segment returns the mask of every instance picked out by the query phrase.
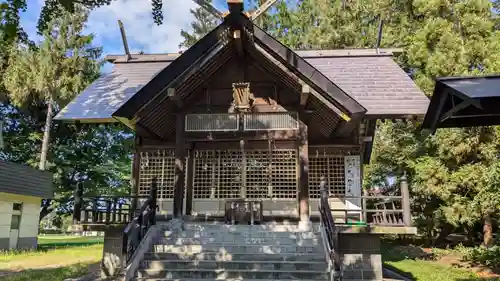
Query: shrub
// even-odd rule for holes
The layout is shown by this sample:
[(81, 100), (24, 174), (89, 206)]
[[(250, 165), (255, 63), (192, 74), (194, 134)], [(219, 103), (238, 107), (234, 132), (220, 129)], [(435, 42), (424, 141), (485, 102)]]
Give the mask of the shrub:
[(463, 260), (470, 261), (474, 263), (484, 265), (493, 268), (500, 268), (500, 246), (498, 245), (490, 248), (478, 247), (471, 248), (469, 247), (459, 246), (456, 248), (461, 254)]

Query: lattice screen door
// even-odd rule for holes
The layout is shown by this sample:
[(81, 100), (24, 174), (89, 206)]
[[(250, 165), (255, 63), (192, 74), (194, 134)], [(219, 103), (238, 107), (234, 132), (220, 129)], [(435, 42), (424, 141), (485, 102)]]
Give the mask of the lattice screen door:
[(193, 199), (223, 199), (240, 198), (263, 199), (267, 198), (282, 199), (295, 199), (297, 195), (297, 151), (293, 149), (275, 149), (271, 151), (263, 149), (250, 149), (243, 151), (236, 149), (232, 150), (200, 150), (194, 152)]

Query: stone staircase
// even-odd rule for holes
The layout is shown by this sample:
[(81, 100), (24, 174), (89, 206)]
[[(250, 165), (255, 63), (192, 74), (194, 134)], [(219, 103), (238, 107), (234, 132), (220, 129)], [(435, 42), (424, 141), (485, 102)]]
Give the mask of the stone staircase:
[(255, 280), (329, 280), (328, 265), (318, 224), (314, 225), (311, 231), (299, 231), (296, 225), (286, 224), (246, 225), (229, 225), (209, 223), (185, 223), (183, 231), (177, 232), (162, 231), (161, 235), (155, 239), (151, 251), (146, 253), (136, 273), (136, 281), (171, 281), (175, 280), (192, 281), (227, 280), (232, 281)]

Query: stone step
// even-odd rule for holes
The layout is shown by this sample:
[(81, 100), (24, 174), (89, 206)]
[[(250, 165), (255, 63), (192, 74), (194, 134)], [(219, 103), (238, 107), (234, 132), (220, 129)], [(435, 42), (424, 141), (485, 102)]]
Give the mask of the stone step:
[(261, 254), (255, 254), (249, 255), (245, 253), (237, 254), (214, 252), (207, 252), (188, 254), (190, 253), (159, 253), (149, 252), (144, 255), (144, 260), (177, 260), (200, 261), (245, 261), (249, 260), (256, 261), (266, 261), (270, 262), (279, 261), (299, 261), (324, 262), (326, 258), (324, 253), (318, 254), (302, 254), (298, 255), (295, 253), (267, 254), (263, 253)]
[(313, 224), (310, 229), (306, 230), (299, 228), (297, 224), (275, 224), (253, 225), (237, 225), (215, 224), (205, 224), (201, 223), (199, 224), (185, 224), (183, 227), (184, 230), (188, 230), (205, 231), (209, 230), (226, 231), (238, 231), (242, 232), (257, 231), (283, 232), (316, 232), (320, 231), (320, 224)]
[[(149, 278), (145, 277), (147, 278), (139, 278), (131, 279), (134, 281), (180, 281), (177, 279), (155, 278)], [(238, 278), (226, 278), (228, 279), (224, 279), (224, 281), (262, 281), (262, 279), (250, 279), (242, 278), (244, 279)], [(182, 281), (222, 281), (219, 279), (209, 279), (201, 278), (203, 279), (197, 278), (193, 279), (191, 278), (184, 278), (186, 279), (182, 279)], [(295, 279), (275, 279), (272, 281), (298, 281)], [(324, 280), (328, 280), (324, 278), (322, 279), (303, 279), (300, 281), (313, 281)]]
[(206, 252), (213, 252), (237, 254), (256, 254), (263, 253), (267, 254), (278, 253), (293, 253), (298, 254), (311, 253), (323, 253), (324, 251), (323, 247), (317, 246), (282, 245), (275, 246), (257, 245), (226, 244), (221, 244), (211, 243), (213, 244), (199, 245), (155, 245), (151, 248), (153, 252), (178, 253), (193, 253), (191, 254)]
[(178, 260), (156, 260), (152, 261), (145, 261), (141, 262), (141, 269), (158, 270), (182, 269), (187, 270), (200, 269), (223, 270), (283, 270), (287, 271), (308, 270), (326, 270), (328, 266), (326, 261), (321, 262), (303, 261), (200, 261)]
[(137, 278), (155, 278), (176, 279), (191, 278), (196, 279), (203, 278), (223, 280), (227, 280), (229, 278), (250, 279), (262, 279), (266, 280), (287, 279), (316, 279), (326, 280), (329, 274), (324, 270), (302, 270), (298, 271), (280, 270), (227, 270), (197, 269), (187, 270), (181, 269), (159, 270), (147, 270), (141, 269), (137, 271)]
[(221, 236), (233, 237), (256, 238), (265, 238), (276, 239), (287, 238), (300, 239), (298, 238), (306, 239), (321, 238), (321, 232), (282, 232), (260, 231), (239, 231), (215, 230), (199, 231), (191, 230), (187, 230), (179, 233), (174, 233), (170, 231), (166, 231), (159, 237), (164, 237), (193, 238), (209, 238)]
[(290, 238), (251, 238), (235, 237), (222, 235), (220, 236), (216, 236), (209, 238), (173, 238), (175, 237), (167, 238), (163, 238), (155, 240), (154, 244), (159, 245), (196, 245), (219, 244), (254, 245), (285, 245), (314, 246), (322, 245), (322, 240), (315, 238), (310, 239), (306, 239), (298, 238), (300, 239)]

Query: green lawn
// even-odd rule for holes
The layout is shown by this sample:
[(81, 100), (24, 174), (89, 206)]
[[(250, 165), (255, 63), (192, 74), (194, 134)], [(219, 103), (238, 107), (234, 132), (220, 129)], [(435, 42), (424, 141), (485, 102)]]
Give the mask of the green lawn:
[(433, 260), (414, 259), (409, 257), (407, 253), (401, 251), (396, 249), (391, 246), (385, 246), (383, 252), (384, 265), (388, 268), (393, 270), (405, 276), (417, 281), (428, 281), (432, 280), (445, 281), (500, 281), (500, 278), (492, 278), (480, 277), (475, 273), (470, 270), (455, 267), (451, 265)]
[(0, 280), (5, 281), (30, 281), (34, 280), (39, 281), (55, 281), (62, 280), (66, 278), (81, 276), (87, 274), (91, 270), (97, 270), (102, 254), (102, 246), (103, 239), (96, 237), (43, 236), (39, 238), (39, 248), (35, 251), (16, 251), (0, 252)]
[(103, 243), (103, 237), (88, 237), (72, 236), (54, 235), (39, 236), (38, 241), (40, 249), (61, 248), (61, 247), (84, 246), (88, 246)]

